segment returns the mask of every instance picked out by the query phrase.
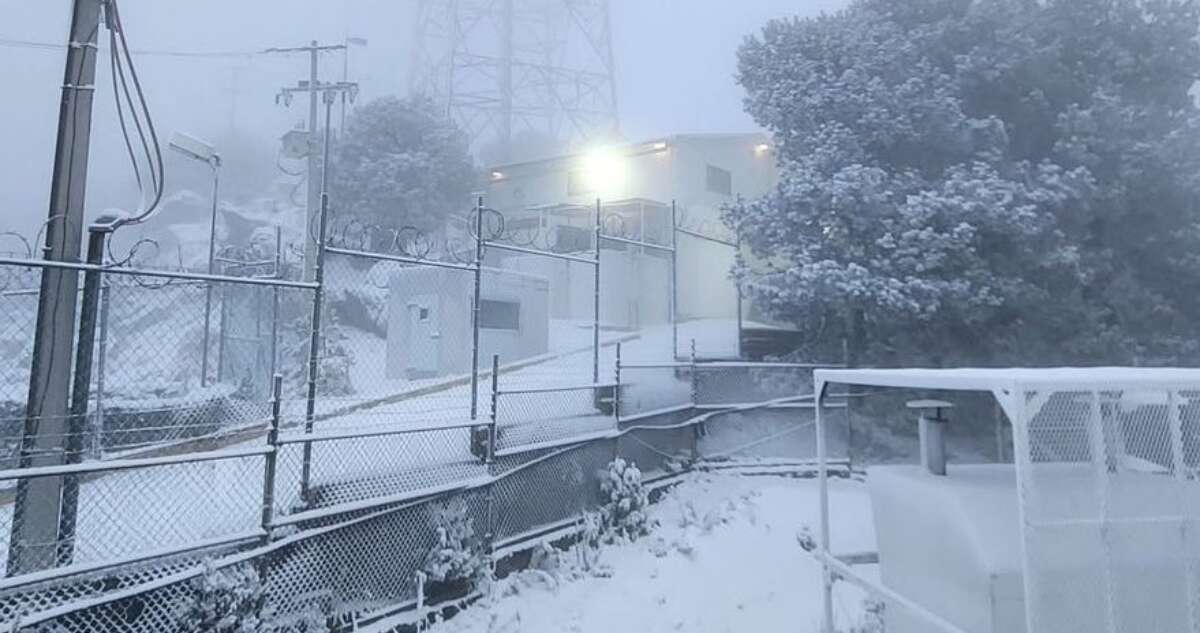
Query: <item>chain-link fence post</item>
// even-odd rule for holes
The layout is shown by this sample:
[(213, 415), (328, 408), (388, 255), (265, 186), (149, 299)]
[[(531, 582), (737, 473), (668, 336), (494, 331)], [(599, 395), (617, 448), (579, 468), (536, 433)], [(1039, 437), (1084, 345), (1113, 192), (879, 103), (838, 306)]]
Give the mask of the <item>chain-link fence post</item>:
[[(271, 414), (266, 441), (271, 450), (264, 455), (264, 466), (262, 496), (262, 508), (260, 524), (263, 531), (263, 546), (269, 545), (273, 537), (273, 528), (278, 455), (280, 448), (278, 441), (281, 421), (282, 388), (283, 378), (282, 374), (273, 374), (271, 385)], [(255, 561), (260, 583), (265, 584), (270, 570), (271, 554), (266, 552)]]
[[(690, 341), (689, 371), (690, 375), (690, 392), (689, 401), (694, 408), (699, 405), (699, 379), (697, 358), (696, 351), (696, 341), (693, 337)], [(703, 424), (692, 425), (692, 451), (693, 461), (698, 461), (700, 457), (699, 439), (704, 434), (705, 430)]]
[(601, 305), (601, 235), (602, 231), (601, 224), (601, 201), (598, 197), (595, 204), (595, 224), (594, 228), (595, 254), (594, 289), (593, 358), (593, 384), (599, 384), (600, 325)]
[[(272, 286), (270, 359), (270, 375), (274, 376), (278, 370), (278, 343), (280, 300), (280, 287)], [(284, 273), (282, 266), (282, 231), (280, 226), (276, 226), (275, 254), (274, 263), (274, 273), (273, 277), (277, 280), (283, 279)]]
[(699, 378), (697, 368), (696, 341), (693, 337), (690, 341), (690, 402), (693, 407), (698, 405)]
[(489, 474), (493, 474), (496, 446), (498, 439), (498, 413), (499, 391), (498, 387), (499, 367), (499, 354), (494, 354), (492, 358), (490, 422), (488, 429), (488, 443), (485, 461), (488, 467)]
[(678, 292), (677, 288), (678, 280), (677, 272), (678, 262), (678, 225), (676, 201), (672, 200), (671, 207), (671, 257), (670, 298), (672, 337), (672, 363), (679, 359), (678, 341)]
[(620, 418), (621, 382), (621, 360), (622, 344), (618, 342), (615, 348), (615, 383), (613, 395), (613, 412), (614, 418), (619, 424)]
[[(317, 234), (309, 239), (316, 240), (315, 286), (312, 307), (310, 344), (309, 346), (305, 425), (305, 434), (312, 434), (315, 421), (315, 409), (320, 357), (321, 331), (321, 320), (324, 292), (324, 274), (326, 250), (325, 235), (327, 228), (329, 196), (327, 190), (322, 192)], [(303, 457), (300, 492), (302, 502), (307, 503), (310, 497), (312, 450), (311, 440), (303, 443)], [(328, 156), (328, 141), (325, 145), (325, 152)]]
[(483, 223), (483, 206), (484, 200), (481, 195), (477, 200), (475, 212), (475, 253), (473, 269), (472, 330), (472, 360), (470, 382), (470, 419), (477, 420), (478, 398), (478, 386), (480, 343), (480, 321), (482, 273), (484, 254), (484, 240), (482, 235)]
[[(102, 263), (107, 236), (117, 225), (97, 223), (89, 227), (87, 263), (95, 267), (85, 271), (79, 317), (79, 332), (77, 343), (68, 429), (64, 444), (64, 464), (76, 464), (82, 461), (84, 445), (83, 437), (86, 432), (99, 308), (102, 274), (98, 268)], [(63, 478), (61, 513), (59, 519), (55, 556), (57, 565), (67, 565), (73, 560), (78, 516), (80, 475), (70, 474)]]
[[(735, 343), (735, 357), (742, 360), (743, 354), (743, 345), (742, 341), (744, 325), (743, 308), (744, 300), (742, 286), (740, 278), (735, 276), (734, 282), (737, 295), (736, 298), (736, 309), (737, 313), (736, 317), (737, 329)], [(734, 244), (734, 256), (735, 266), (740, 266), (741, 262), (741, 239), (740, 222), (734, 226), (735, 235)], [(741, 203), (741, 197), (739, 193), (737, 200), (739, 207)]]
[(90, 452), (94, 459), (101, 459), (103, 452), (103, 441), (105, 409), (104, 405), (109, 324), (111, 293), (110, 283), (106, 279), (102, 279), (100, 300), (99, 331), (95, 404), (95, 411), (93, 416), (91, 436), (92, 444)]
[[(227, 340), (228, 302), (228, 289), (225, 284), (222, 284), (220, 289), (218, 329), (217, 336), (216, 383), (222, 383), (224, 376), (224, 362)], [(223, 266), (222, 270), (222, 274), (229, 274), (228, 266)]]
[(261, 526), (265, 533), (264, 544), (270, 543), (271, 537), (274, 511), (277, 465), (279, 446), (278, 441), (281, 422), (282, 383), (284, 377), (280, 374), (274, 374), (272, 378), (271, 415), (266, 441), (272, 450), (265, 455), (264, 463), (263, 496), (262, 503)]

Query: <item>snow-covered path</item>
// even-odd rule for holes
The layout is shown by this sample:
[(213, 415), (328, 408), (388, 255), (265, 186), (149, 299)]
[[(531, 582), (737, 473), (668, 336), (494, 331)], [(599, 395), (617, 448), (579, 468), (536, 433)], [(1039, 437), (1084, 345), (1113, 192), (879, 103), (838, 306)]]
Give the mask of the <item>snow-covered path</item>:
[[(651, 535), (631, 544), (604, 547), (599, 554), (599, 573), (581, 570), (576, 551), (543, 557), (539, 569), (518, 573), (499, 582), (491, 595), (456, 617), (431, 628), (434, 633), (601, 633), (624, 632), (753, 633), (818, 631), (820, 615), (820, 568), (799, 546), (797, 536), (805, 526), (817, 526), (817, 484), (812, 480), (730, 475), (693, 474), (650, 511), (661, 524)], [(831, 484), (833, 512), (838, 516), (833, 544), (836, 551), (874, 550), (874, 535), (867, 491), (861, 483), (833, 480)], [(851, 587), (838, 587), (835, 606), (840, 624), (856, 623), (862, 620), (862, 594)]]

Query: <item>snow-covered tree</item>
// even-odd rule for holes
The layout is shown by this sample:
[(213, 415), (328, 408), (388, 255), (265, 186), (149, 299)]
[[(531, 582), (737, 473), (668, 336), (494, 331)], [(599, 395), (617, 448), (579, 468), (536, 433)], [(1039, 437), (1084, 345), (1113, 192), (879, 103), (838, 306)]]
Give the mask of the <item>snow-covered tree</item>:
[(758, 303), (809, 332), (814, 353), (832, 354), (847, 338), (854, 361), (881, 363), (1175, 361), (1194, 356), (1200, 303), (1200, 269), (1194, 265), (1200, 242), (1200, 117), (1188, 93), (1200, 64), (1196, 38), (1200, 15), (1193, 0), (857, 0), (840, 13), (813, 19), (772, 21), (739, 52), (739, 81), (747, 91), (746, 108), (775, 138), (781, 182), (769, 195), (726, 210), (754, 255), (736, 271)]
[(359, 106), (348, 119), (345, 135), (335, 146), (331, 172), (333, 203), (336, 213), (389, 227), (413, 226), (425, 230), (437, 230), (448, 215), (471, 208), (470, 194), (476, 187), (476, 172), (468, 150), (468, 142), (464, 133), (445, 117), (427, 100), (384, 97)]

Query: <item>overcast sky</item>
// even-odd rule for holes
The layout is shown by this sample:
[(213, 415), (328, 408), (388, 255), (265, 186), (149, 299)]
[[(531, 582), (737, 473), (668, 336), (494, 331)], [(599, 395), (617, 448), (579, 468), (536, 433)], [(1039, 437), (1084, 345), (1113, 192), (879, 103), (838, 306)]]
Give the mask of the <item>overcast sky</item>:
[[(841, 6), (846, 0), (611, 0), (612, 21), (622, 132), (631, 139), (700, 131), (745, 131), (756, 127), (742, 109), (741, 91), (734, 81), (737, 45), (773, 17), (812, 15)], [(131, 47), (144, 50), (253, 51), (272, 46), (296, 46), (313, 39), (338, 42), (348, 35), (368, 39), (369, 47), (352, 51), (350, 77), (362, 83), (365, 97), (405, 92), (415, 0), (119, 0)], [(288, 109), (273, 104), (277, 89), (304, 76), (308, 64), (304, 57), (249, 55), (241, 57), (193, 58), (146, 56), (136, 58), (162, 136), (179, 129), (207, 138), (226, 138), (231, 131), (266, 141), (293, 127), (307, 115), (300, 103)], [(0, 137), (5, 143), (0, 159), (0, 229), (31, 233), (45, 216), (64, 57), (64, 51), (0, 46), (0, 80), (5, 97), (0, 102)], [(90, 214), (108, 206), (135, 207), (135, 201), (126, 202), (131, 182), (115, 120), (105, 63), (98, 76), (88, 205)], [(70, 0), (0, 0), (0, 39), (61, 43), (66, 39)], [(197, 167), (174, 157), (167, 159), (170, 172), (192, 176)], [(340, 78), (341, 58), (325, 57), (326, 79)]]

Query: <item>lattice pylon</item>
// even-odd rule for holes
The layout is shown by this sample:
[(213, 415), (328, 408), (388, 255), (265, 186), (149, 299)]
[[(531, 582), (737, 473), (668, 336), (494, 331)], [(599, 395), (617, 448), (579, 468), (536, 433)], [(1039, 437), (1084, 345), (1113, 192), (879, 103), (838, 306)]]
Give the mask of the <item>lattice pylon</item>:
[(572, 148), (618, 136), (618, 113), (608, 0), (419, 0), (409, 86), (411, 94), (429, 97), (466, 130), (476, 148), (488, 143), (498, 143), (502, 154), (510, 156), (513, 139), (525, 131), (546, 136)]

